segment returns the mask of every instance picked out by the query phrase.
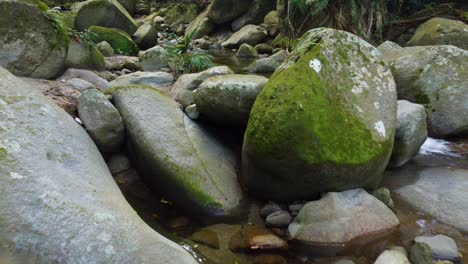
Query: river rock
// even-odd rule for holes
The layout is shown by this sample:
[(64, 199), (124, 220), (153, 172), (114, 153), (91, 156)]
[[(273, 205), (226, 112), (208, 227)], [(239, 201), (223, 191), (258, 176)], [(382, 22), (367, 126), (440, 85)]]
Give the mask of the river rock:
[(190, 119), (195, 120), (199, 118), (200, 114), (196, 105), (197, 104), (191, 104), (185, 108), (185, 112)]
[(65, 31), (57, 31), (54, 25), (45, 13), (48, 8), (45, 4), (39, 1), (5, 0), (0, 0), (0, 66), (4, 67), (17, 76), (23, 76), (48, 79), (56, 76), (63, 71), (65, 64), (65, 59), (67, 51), (67, 42), (68, 38)]
[(251, 194), (266, 199), (292, 201), (309, 199), (322, 192), (374, 186), (380, 182), (392, 151), (397, 105), (395, 84), (391, 72), (384, 65), (380, 52), (368, 43), (353, 34), (333, 29), (319, 28), (308, 32), (287, 60), (273, 75), (257, 98), (251, 112), (244, 140), (242, 159), (242, 176), (241, 180)]
[(265, 27), (267, 30), (269, 35), (273, 37), (277, 35), (279, 32), (279, 24), (280, 22), (278, 12), (275, 10), (271, 11), (264, 17), (264, 23)]
[(392, 154), (390, 162), (390, 166), (399, 167), (403, 165), (416, 155), (418, 154), (420, 148), (427, 139), (427, 124), (426, 120), (427, 116), (424, 106), (411, 103), (405, 100), (398, 101), (397, 120), (395, 135), (395, 140)]
[(452, 46), (423, 46), (419, 47), (410, 47), (401, 49), (396, 56), (385, 57), (391, 66), (397, 85), (399, 99), (407, 100), (411, 102), (424, 105), (428, 116), (428, 127), (429, 135), (433, 137), (462, 136), (468, 134), (468, 70), (468, 51)]
[(427, 244), (430, 248), (434, 259), (438, 259), (454, 261), (459, 261), (460, 255), (457, 246), (456, 242), (451, 238), (447, 236), (443, 235), (437, 235), (432, 237), (424, 236), (415, 237), (414, 241), (419, 243), (423, 243)]
[(391, 41), (385, 41), (376, 48), (383, 54), (384, 58), (387, 58), (395, 56), (402, 48), (400, 45)]
[(260, 215), (265, 218), (271, 214), (275, 213), (284, 209), (278, 204), (274, 202), (270, 201), (269, 202), (265, 204), (265, 205), (261, 207), (260, 211)]
[(213, 0), (209, 6), (207, 10), (207, 17), (216, 24), (221, 24), (232, 21), (235, 18), (247, 11), (252, 0)]
[(115, 53), (114, 50), (110, 44), (106, 41), (102, 41), (97, 44), (96, 47), (101, 53), (103, 55), (106, 57), (109, 57), (114, 56)]
[(135, 42), (141, 49), (145, 50), (153, 47), (158, 44), (157, 43), (158, 37), (158, 33), (155, 25), (151, 22), (146, 22), (138, 28), (136, 32), (134, 33), (133, 38)]
[(250, 45), (245, 43), (244, 42), (239, 48), (236, 54), (237, 57), (246, 58), (254, 58), (258, 57), (258, 53), (256, 49)]
[(65, 82), (76, 90), (82, 92), (86, 90), (93, 89), (97, 88), (94, 85), (82, 79), (77, 78), (73, 78), (71, 79), (65, 81)]
[(252, 105), (268, 79), (262, 76), (252, 75), (224, 75), (210, 78), (203, 82), (195, 91), (195, 103), (202, 117), (206, 117), (208, 119), (221, 124), (236, 125), (243, 125), (247, 124)]
[(88, 132), (100, 150), (105, 153), (118, 151), (123, 143), (125, 130), (122, 118), (117, 110), (109, 101), (104, 94), (96, 89), (91, 89), (82, 92), (78, 99), (78, 110), (79, 116)]
[(246, 43), (252, 46), (254, 46), (262, 41), (268, 34), (265, 28), (255, 25), (246, 25), (241, 29), (233, 34), (230, 38), (221, 44), (223, 48), (238, 48), (241, 44)]
[(265, 221), (267, 225), (267, 226), (274, 227), (285, 227), (289, 225), (292, 221), (293, 219), (289, 212), (285, 210), (280, 210), (282, 211), (278, 211), (267, 216), (266, 220)]
[(111, 155), (106, 161), (110, 171), (113, 175), (130, 170), (131, 168), (131, 164), (129, 159), (126, 154), (122, 153), (118, 153)]
[(464, 232), (468, 232), (468, 202), (468, 170), (459, 168), (441, 167), (433, 167), (431, 162), (426, 165), (417, 163), (413, 164), (408, 163), (407, 165), (399, 169), (389, 171), (384, 179), (382, 185), (388, 188), (400, 198), (418, 210), (427, 213), (440, 221), (457, 228)]
[(156, 46), (152, 48), (140, 53), (139, 58), (140, 65), (143, 71), (159, 71), (164, 68), (168, 68), (170, 66), (169, 65), (167, 61), (168, 56), (168, 52), (162, 47), (160, 46)]
[(250, 225), (244, 225), (240, 231), (232, 237), (229, 243), (229, 249), (234, 252), (249, 250), (255, 251), (262, 250), (283, 250), (288, 248), (288, 243), (284, 240), (273, 233), (268, 229)]
[(52, 263), (56, 262), (87, 263), (197, 263), (190, 255), (179, 246), (158, 234), (145, 223), (129, 205), (117, 186), (97, 148), (85, 131), (66, 113), (34, 88), (19, 80), (2, 68), (0, 68), (0, 155), (0, 212), (0, 221), (3, 225), (0, 229), (0, 246), (3, 254), (11, 254), (14, 259), (13, 263)]
[(301, 210), (298, 215), (288, 228), (291, 235), (292, 239), (302, 243), (316, 246), (315, 250), (322, 249), (326, 252), (329, 250), (335, 250), (338, 252), (350, 244), (351, 241), (356, 242), (358, 240), (368, 242), (381, 238), (393, 231), (399, 224), (399, 220), (390, 209), (377, 199), (361, 189), (356, 189), (338, 193), (332, 192), (325, 195), (320, 200), (307, 203)]
[(385, 250), (377, 259), (374, 263), (375, 264), (411, 264), (408, 259), (406, 255), (399, 251), (395, 250)]
[(270, 45), (262, 43), (263, 44), (257, 44), (255, 47), (255, 48), (259, 54), (272, 54), (273, 52), (273, 47), (270, 46)]
[(209, 34), (213, 31), (215, 24), (207, 17), (208, 13), (206, 11), (198, 15), (196, 19), (189, 23), (185, 31), (185, 35), (193, 34), (191, 39), (198, 39), (208, 35)]
[(412, 264), (432, 264), (433, 262), (432, 255), (430, 247), (426, 244), (424, 243), (420, 243), (416, 242), (411, 248), (410, 253), (410, 259)]
[(263, 73), (271, 73), (277, 70), (281, 65), (287, 58), (289, 53), (285, 50), (280, 50), (271, 56), (266, 58), (262, 58), (254, 62), (246, 68), (246, 71), (250, 72)]
[(165, 23), (169, 25), (169, 26), (173, 31), (177, 31), (177, 28), (182, 25), (187, 24), (193, 21), (197, 18), (199, 7), (196, 3), (175, 3), (170, 6), (164, 13)]
[(175, 101), (160, 92), (149, 87), (132, 85), (127, 87), (120, 87), (112, 91), (113, 99), (125, 122), (130, 149), (141, 173), (151, 187), (160, 191), (170, 199), (183, 208), (194, 213), (199, 217), (208, 216), (212, 218), (234, 215), (239, 207), (242, 196), (236, 173), (236, 162), (232, 153), (226, 148), (205, 129), (186, 116)]
[(140, 71), (142, 70), (140, 66), (139, 59), (140, 58), (132, 56), (116, 55), (118, 56), (107, 57), (105, 58), (107, 70), (112, 71), (121, 71), (125, 69), (132, 71)]
[(100, 26), (102, 27), (119, 29), (124, 31), (130, 35), (134, 34), (138, 27), (137, 23), (119, 2), (115, 0), (89, 0), (80, 4), (75, 17), (75, 26), (77, 30), (82, 31), (86, 30), (91, 26)]
[(93, 45), (83, 42), (79, 42), (74, 40), (70, 40), (68, 46), (68, 50), (66, 59), (65, 63), (67, 68), (79, 68), (101, 70), (105, 70), (105, 64), (104, 57), (100, 51)]
[(252, 0), (249, 7), (245, 13), (241, 16), (236, 19), (232, 22), (232, 31), (236, 31), (240, 29), (244, 26), (250, 24), (259, 24), (263, 22), (263, 19), (267, 13), (275, 9), (276, 7), (276, 1), (266, 0)]
[(165, 72), (135, 72), (120, 76), (111, 82), (111, 86), (124, 86), (134, 84), (138, 84), (145, 85), (149, 86), (153, 88), (159, 88), (171, 86), (174, 81), (174, 78), (172, 74)]
[(117, 54), (125, 55), (130, 56), (134, 56), (138, 54), (139, 49), (135, 42), (132, 39), (129, 34), (123, 31), (118, 29), (102, 27), (98, 26), (92, 26), (88, 29), (93, 35), (93, 37), (96, 42), (107, 41), (112, 47)]
[(468, 50), (468, 25), (461, 21), (438, 17), (436, 17), (427, 21), (419, 26), (413, 36), (406, 45), (409, 46), (442, 45), (451, 45), (456, 46), (463, 49)]
[(69, 69), (62, 73), (64, 74), (56, 79), (59, 81), (66, 81), (72, 79), (78, 78), (86, 81), (92, 84), (97, 88), (102, 91), (103, 91), (107, 90), (110, 86), (109, 82), (92, 71), (80, 69)]
[(394, 203), (391, 194), (390, 190), (386, 188), (380, 188), (378, 189), (373, 191), (371, 194), (376, 198), (393, 210), (394, 208)]

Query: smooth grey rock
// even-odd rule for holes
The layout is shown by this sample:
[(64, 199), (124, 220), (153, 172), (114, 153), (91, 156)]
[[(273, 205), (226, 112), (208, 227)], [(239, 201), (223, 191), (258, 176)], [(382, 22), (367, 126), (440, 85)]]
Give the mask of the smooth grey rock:
[(212, 220), (217, 217), (230, 216), (236, 214), (242, 199), (242, 194), (235, 170), (236, 162), (232, 152), (226, 148), (205, 129), (185, 115), (178, 104), (169, 97), (156, 90), (146, 86), (134, 86), (120, 87), (112, 91), (113, 99), (125, 122), (130, 150), (142, 175), (151, 187), (160, 191), (175, 203), (199, 217), (209, 216)]
[(123, 143), (125, 130), (122, 118), (117, 110), (109, 101), (104, 94), (96, 89), (90, 89), (82, 92), (78, 99), (78, 110), (79, 116), (85, 126), (87, 131), (98, 147), (103, 152), (113, 152), (119, 150), (119, 149)]
[(91, 71), (87, 70), (75, 69), (68, 69), (64, 74), (57, 78), (58, 81), (65, 81), (71, 79), (78, 78), (86, 81), (92, 84), (98, 89), (102, 91), (104, 91), (111, 87), (110, 86), (109, 82), (95, 73)]
[(408, 259), (406, 255), (399, 251), (395, 250), (385, 250), (377, 259), (374, 263), (375, 264), (411, 264)]
[(198, 87), (198, 85), (197, 84), (195, 88), (194, 86), (193, 88), (195, 79), (200, 75), (197, 73), (193, 73), (191, 74), (184, 74), (180, 76), (174, 84), (170, 92), (171, 96), (177, 101), (179, 100), (177, 99), (179, 95), (182, 91), (192, 91)]
[(189, 23), (185, 31), (185, 35), (193, 34), (191, 39), (197, 39), (206, 36), (212, 32), (215, 26), (213, 22), (207, 17), (208, 12), (204, 11), (206, 12), (201, 13), (196, 19)]
[(158, 37), (156, 26), (150, 22), (145, 22), (144, 24), (139, 27), (135, 33), (134, 32), (133, 38), (135, 42), (141, 49), (145, 50), (153, 47), (158, 44), (157, 43)]
[(111, 155), (107, 161), (107, 164), (111, 173), (112, 174), (116, 174), (129, 170), (131, 167), (130, 161), (126, 154), (121, 153), (118, 153)]
[(387, 57), (385, 58), (391, 57), (398, 53), (402, 48), (400, 45), (391, 41), (385, 41), (376, 48), (384, 55), (382, 56)]
[(169, 66), (168, 61), (167, 63), (168, 53), (163, 47), (159, 46), (154, 47), (140, 53), (139, 55), (139, 59), (140, 65), (143, 71), (159, 71), (163, 68), (168, 68)]
[(187, 90), (183, 90), (179, 92), (175, 99), (178, 102), (185, 108), (195, 103), (195, 94), (193, 91)]
[(198, 119), (200, 114), (199, 113), (196, 104), (192, 104), (185, 108), (185, 113), (186, 111), (187, 116), (193, 120), (194, 120)]
[(468, 232), (468, 202), (468, 170), (459, 168), (431, 167), (418, 166), (418, 164), (408, 164), (400, 169), (388, 171), (383, 181), (382, 185), (388, 188), (400, 198), (411, 205), (416, 209), (431, 215), (440, 221), (452, 226), (465, 232)]
[(244, 58), (254, 58), (258, 57), (258, 53), (256, 49), (250, 45), (245, 43), (239, 47), (239, 48), (236, 54), (237, 57)]
[(278, 211), (267, 216), (266, 220), (265, 221), (267, 226), (274, 227), (283, 227), (287, 226), (291, 223), (293, 219), (289, 212), (285, 210), (280, 210), (282, 211)]
[(438, 45), (451, 45), (456, 46), (463, 49), (468, 50), (468, 25), (462, 21), (449, 19), (440, 17), (436, 17), (428, 20), (417, 28), (412, 38), (408, 41), (407, 46), (415, 46)]
[(81, 92), (82, 92), (86, 90), (93, 89), (97, 88), (92, 84), (90, 83), (89, 82), (82, 79), (77, 78), (73, 78), (65, 81), (65, 83), (69, 85), (75, 89)]
[(432, 264), (433, 262), (432, 255), (430, 247), (426, 244), (424, 243), (420, 243), (416, 242), (411, 248), (410, 253), (410, 259), (412, 264)]
[(137, 84), (146, 85), (155, 88), (168, 87), (174, 82), (174, 78), (172, 74), (164, 72), (135, 72), (133, 73), (126, 74), (117, 78), (111, 82), (111, 86), (123, 86), (133, 84)]
[(457, 245), (455, 241), (451, 238), (447, 236), (443, 235), (437, 235), (432, 237), (424, 236), (415, 237), (414, 241), (419, 243), (423, 243), (427, 244), (430, 248), (434, 259), (440, 259), (444, 260), (459, 261), (460, 257)]
[(276, 212), (283, 210), (282, 207), (278, 204), (274, 202), (271, 201), (266, 204), (260, 209), (260, 215), (265, 218), (270, 215)]
[(377, 199), (361, 189), (355, 189), (338, 193), (327, 193), (321, 200), (307, 203), (299, 213), (299, 214), (289, 226), (289, 232), (293, 240), (307, 244), (319, 244), (327, 247), (333, 247), (338, 244), (345, 245), (356, 239), (362, 239), (369, 241), (380, 238), (392, 231), (399, 225), (398, 219), (390, 209)]
[(380, 188), (372, 192), (372, 195), (375, 197), (390, 208), (391, 209), (393, 210), (394, 208), (394, 203), (392, 199), (390, 190), (386, 188)]
[(416, 104), (403, 100), (398, 101), (397, 118), (394, 146), (389, 165), (395, 167), (399, 167), (403, 165), (418, 154), (421, 146), (423, 145), (427, 138), (427, 121), (426, 123), (427, 115), (424, 106)]
[(269, 33), (263, 28), (259, 26), (255, 25), (246, 25), (241, 29), (233, 34), (230, 38), (221, 44), (223, 48), (238, 48), (241, 44), (246, 43), (252, 46), (254, 46), (262, 41)]
[(280, 50), (274, 54), (269, 57), (266, 58), (262, 58), (254, 62), (245, 69), (250, 72), (263, 73), (270, 73), (276, 71), (287, 58), (289, 53), (285, 50)]
[(158, 234), (145, 223), (129, 205), (117, 186), (97, 148), (88, 135), (69, 115), (35, 89), (0, 67), (0, 212), (0, 246), (2, 253), (13, 255), (14, 263), (147, 263), (197, 264), (195, 260), (179, 246)]
[(195, 91), (195, 103), (201, 115), (208, 119), (221, 124), (236, 125), (246, 125), (249, 117), (252, 106), (256, 98), (261, 91), (268, 79), (262, 76), (252, 75), (224, 75), (210, 78), (203, 82)]
[(110, 44), (106, 41), (103, 41), (96, 44), (96, 48), (100, 51), (103, 56), (107, 57), (114, 56), (115, 53), (114, 50)]
[(452, 46), (421, 46), (417, 47), (409, 47), (400, 49), (396, 55), (385, 57), (390, 66), (397, 85), (397, 91), (399, 99), (405, 100), (424, 105), (428, 116), (428, 127), (429, 135), (433, 137), (461, 136), (468, 135), (468, 70), (468, 51)]
[(67, 56), (66, 57), (65, 64), (67, 68), (80, 68), (84, 69), (105, 70), (105, 64), (104, 57), (98, 49), (93, 45), (87, 43), (74, 40), (70, 40), (68, 44)]

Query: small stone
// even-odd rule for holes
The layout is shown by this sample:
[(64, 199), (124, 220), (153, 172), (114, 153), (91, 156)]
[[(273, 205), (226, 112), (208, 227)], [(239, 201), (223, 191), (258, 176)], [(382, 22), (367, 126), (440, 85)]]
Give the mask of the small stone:
[(371, 193), (375, 197), (390, 208), (391, 209), (393, 210), (394, 208), (394, 203), (392, 199), (390, 190), (386, 188), (380, 188)]
[(185, 110), (185, 114), (186, 112), (187, 116), (193, 120), (195, 120), (199, 118), (200, 114), (197, 109), (197, 108), (196, 104), (191, 104), (193, 105), (189, 105)]
[(289, 212), (285, 210), (281, 210), (271, 214), (266, 218), (266, 222), (267, 226), (278, 227), (283, 227), (287, 226), (291, 223), (293, 219)]
[(300, 211), (303, 207), (306, 204), (304, 203), (294, 203), (296, 204), (292, 204), (288, 206), (289, 211)]
[(131, 167), (130, 161), (126, 155), (122, 153), (118, 153), (113, 155), (108, 159), (107, 164), (111, 173), (116, 174), (129, 170)]
[(175, 100), (181, 104), (184, 108), (189, 106), (195, 103), (195, 94), (193, 91), (187, 90), (181, 90), (177, 95), (175, 98)]
[(244, 58), (254, 58), (258, 57), (258, 54), (256, 49), (250, 45), (245, 43), (244, 42), (239, 48), (236, 54), (237, 57)]
[(271, 54), (273, 53), (273, 49), (270, 45), (266, 44), (259, 44), (255, 46), (255, 48), (259, 54)]
[(219, 239), (217, 233), (211, 230), (205, 229), (203, 229), (199, 231), (192, 234), (191, 239), (192, 241), (206, 245), (213, 248), (218, 249), (220, 248)]
[(395, 250), (385, 250), (377, 259), (374, 263), (375, 264), (411, 264), (408, 259), (406, 255), (399, 251)]
[(114, 56), (114, 50), (110, 44), (106, 41), (101, 41), (103, 42), (99, 42), (96, 46), (97, 49), (101, 52), (103, 56), (107, 57)]
[(410, 259), (412, 264), (432, 264), (433, 261), (432, 256), (431, 248), (425, 243), (420, 243), (416, 242), (412, 247), (410, 251)]
[(427, 244), (430, 248), (434, 259), (448, 260), (452, 260), (457, 261), (459, 258), (459, 252), (455, 241), (451, 238), (447, 236), (443, 235), (437, 235), (432, 237), (422, 236), (415, 238), (415, 242), (423, 243)]
[(270, 230), (254, 226), (245, 225), (243, 229), (232, 237), (229, 243), (229, 250), (236, 252), (246, 250), (284, 250), (288, 248), (287, 242), (270, 231)]
[(265, 218), (270, 215), (278, 211), (279, 211), (283, 210), (279, 204), (270, 201), (266, 204), (260, 209), (260, 215)]
[(121, 71), (123, 75), (129, 74), (133, 72), (132, 71), (128, 69), (125, 68)]

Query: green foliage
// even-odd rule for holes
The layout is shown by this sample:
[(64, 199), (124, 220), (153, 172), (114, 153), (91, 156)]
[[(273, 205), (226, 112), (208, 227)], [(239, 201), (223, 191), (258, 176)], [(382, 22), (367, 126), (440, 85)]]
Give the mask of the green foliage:
[(292, 38), (287, 36), (279, 35), (273, 40), (273, 42), (272, 43), (274, 47), (281, 48), (287, 50), (288, 52), (293, 50), (297, 45), (299, 43), (299, 39)]
[(165, 47), (165, 49), (168, 53), (167, 54), (167, 60), (172, 70), (177, 74), (182, 74), (202, 71), (214, 66), (213, 61), (213, 57), (210, 55), (200, 51), (196, 51), (192, 43), (192, 39), (195, 34), (197, 29), (181, 38), (177, 38), (177, 36), (173, 34), (171, 35), (177, 40), (177, 44), (170, 46)]
[(87, 30), (86, 30), (83, 32), (82, 32), (69, 28), (68, 33), (67, 33), (70, 38), (85, 44), (85, 45), (90, 46), (94, 46), (97, 44), (95, 40), (97, 37), (98, 36), (94, 33)]

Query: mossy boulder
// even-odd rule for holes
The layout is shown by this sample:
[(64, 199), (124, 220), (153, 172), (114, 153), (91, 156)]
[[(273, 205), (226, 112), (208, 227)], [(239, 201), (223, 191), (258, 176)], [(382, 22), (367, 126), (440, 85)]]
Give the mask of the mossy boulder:
[(165, 11), (163, 15), (165, 19), (165, 23), (168, 24), (174, 31), (178, 27), (183, 24), (187, 24), (195, 20), (199, 13), (199, 6), (195, 3), (177, 3), (172, 5)]
[(189, 23), (185, 31), (185, 35), (191, 34), (196, 30), (192, 37), (193, 39), (197, 39), (206, 36), (212, 32), (214, 28), (214, 24), (207, 16), (208, 12), (206, 11), (196, 17), (193, 21)]
[(201, 116), (218, 123), (229, 125), (238, 125), (245, 126), (247, 122), (253, 103), (264, 86), (268, 79), (262, 76), (233, 74), (234, 75), (225, 75), (213, 77), (206, 80), (195, 90), (195, 103)]
[(66, 60), (66, 64), (67, 68), (79, 68), (101, 70), (105, 70), (105, 64), (104, 57), (100, 51), (94, 46), (87, 43), (74, 40), (70, 40), (68, 46), (68, 50)]
[(158, 34), (156, 26), (151, 22), (147, 21), (140, 26), (133, 36), (133, 38), (135, 42), (140, 48), (144, 50), (149, 49), (157, 45)]
[(82, 31), (86, 30), (91, 26), (98, 26), (110, 28), (116, 28), (126, 32), (130, 35), (134, 34), (138, 27), (137, 23), (119, 2), (115, 0), (89, 0), (78, 5), (75, 20), (75, 26), (77, 30)]
[(121, 193), (97, 147), (85, 131), (75, 120), (52, 101), (41, 94), (37, 88), (24, 82), (0, 67), (0, 118), (1, 122), (0, 137), (0, 243), (2, 264), (5, 256), (11, 256), (6, 263), (54, 263), (58, 262), (79, 263), (148, 263), (194, 264), (198, 262), (178, 245), (157, 233), (140, 218)]
[(216, 24), (221, 24), (229, 22), (238, 17), (248, 10), (249, 7), (252, 0), (213, 0), (209, 6), (207, 10), (208, 14), (207, 13), (208, 18)]
[(397, 84), (398, 95), (399, 99), (405, 100), (425, 106), (428, 118), (428, 131), (430, 136), (435, 137), (461, 136), (468, 135), (468, 51), (454, 46), (441, 46), (428, 46), (408, 47), (400, 49), (395, 53), (390, 56), (385, 56), (391, 68)]
[(129, 35), (125, 32), (121, 30), (113, 28), (108, 28), (97, 26), (91, 26), (88, 30), (93, 33), (93, 37), (96, 42), (100, 42), (105, 41), (109, 43), (117, 54), (125, 55), (130, 56), (134, 56), (138, 54), (139, 48)]
[(249, 120), (244, 139), (242, 158), (242, 181), (250, 193), (261, 198), (276, 200), (300, 200), (309, 199), (322, 192), (360, 187), (373, 187), (380, 182), (392, 151), (397, 106), (395, 82), (390, 71), (385, 66), (379, 51), (368, 43), (351, 33), (327, 28), (320, 28), (309, 31), (301, 40), (297, 48), (286, 61), (273, 75), (255, 101)]
[(110, 44), (106, 41), (103, 41), (96, 44), (96, 48), (100, 51), (103, 56), (108, 57), (114, 56), (114, 50)]
[(168, 55), (168, 51), (166, 51), (163, 47), (159, 46), (155, 46), (155, 47), (149, 49), (143, 52), (139, 55), (139, 62), (141, 67), (143, 71), (159, 71), (164, 68), (169, 68), (168, 59), (167, 61)]
[(451, 45), (456, 46), (463, 49), (468, 50), (468, 25), (461, 21), (444, 18), (437, 17), (429, 20), (424, 23), (418, 27), (412, 38), (408, 41), (407, 46), (415, 46), (438, 45)]
[(263, 27), (254, 25), (247, 25), (238, 31), (233, 34), (230, 38), (221, 44), (225, 48), (238, 48), (240, 45), (245, 43), (254, 46), (262, 41), (269, 33)]
[(248, 9), (244, 14), (233, 21), (231, 25), (234, 32), (240, 29), (244, 26), (250, 24), (258, 24), (262, 23), (264, 18), (266, 14), (276, 8), (276, 1), (268, 0), (252, 0), (252, 1)]
[(62, 28), (63, 21), (57, 20), (52, 21), (47, 14), (47, 6), (40, 1), (0, 0), (0, 66), (4, 67), (16, 75), (39, 78), (50, 78), (55, 77), (64, 70), (68, 41), (66, 33)]
[(270, 11), (264, 18), (264, 25), (268, 32), (270, 36), (276, 36), (279, 32), (279, 26), (280, 20), (278, 12), (275, 9), (274, 11)]
[(218, 217), (224, 217), (236, 214), (236, 210), (240, 205), (242, 194), (236, 175), (236, 161), (231, 152), (226, 148), (204, 128), (194, 122), (184, 114), (179, 105), (169, 97), (150, 87), (139, 85), (115, 87), (111, 91), (115, 105), (123, 118), (125, 123), (130, 150), (135, 160), (137, 167), (150, 187), (161, 192), (169, 199), (183, 208), (201, 218), (209, 216), (212, 220)]
[(256, 49), (250, 45), (245, 43), (239, 47), (239, 48), (236, 54), (237, 57), (244, 58), (254, 58), (258, 57), (258, 53)]

